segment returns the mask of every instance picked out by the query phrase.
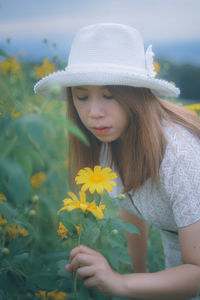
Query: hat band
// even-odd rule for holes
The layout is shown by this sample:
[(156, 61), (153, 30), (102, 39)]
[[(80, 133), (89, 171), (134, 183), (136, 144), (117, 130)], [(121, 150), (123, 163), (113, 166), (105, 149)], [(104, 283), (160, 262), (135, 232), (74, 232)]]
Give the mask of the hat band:
[(152, 77), (147, 70), (141, 68), (137, 68), (125, 65), (107, 64), (76, 64), (70, 64), (72, 65), (68, 65), (65, 70), (72, 73), (83, 72), (81, 73), (88, 72), (102, 72), (113, 73), (113, 71), (117, 73), (122, 73), (120, 72), (127, 73), (125, 72), (129, 73), (141, 75), (145, 76)]

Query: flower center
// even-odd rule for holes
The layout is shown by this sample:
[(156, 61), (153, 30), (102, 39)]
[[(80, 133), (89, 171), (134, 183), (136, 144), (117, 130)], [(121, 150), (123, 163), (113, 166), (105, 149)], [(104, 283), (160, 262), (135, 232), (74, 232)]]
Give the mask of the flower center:
[(84, 211), (86, 211), (88, 206), (87, 203), (80, 203), (80, 209)]
[(99, 174), (94, 174), (90, 177), (90, 181), (93, 183), (99, 183), (103, 181), (103, 177)]

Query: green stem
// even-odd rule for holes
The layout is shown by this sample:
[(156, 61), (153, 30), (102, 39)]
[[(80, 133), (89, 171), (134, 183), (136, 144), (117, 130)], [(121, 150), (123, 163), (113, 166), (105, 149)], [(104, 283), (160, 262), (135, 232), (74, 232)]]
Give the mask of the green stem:
[(77, 271), (73, 272), (73, 286), (74, 296), (75, 300), (78, 300), (77, 291)]
[[(74, 296), (75, 300), (78, 300), (77, 289), (77, 271), (76, 271), (74, 272), (73, 273), (73, 278), (74, 276), (73, 282), (73, 286)], [(80, 227), (78, 235), (78, 239), (77, 246), (81, 245), (80, 244), (81, 238), (81, 231), (82, 225), (79, 225)]]
[[(6, 240), (6, 234), (5, 230), (4, 230), (2, 236), (2, 241), (1, 245), (2, 243), (2, 248), (6, 247), (5, 246)], [(3, 229), (4, 229), (5, 229), (5, 225), (2, 225)]]
[(102, 198), (100, 194), (98, 194), (95, 190), (95, 193), (93, 195), (93, 200), (95, 200), (96, 207), (97, 206), (99, 206), (101, 202)]

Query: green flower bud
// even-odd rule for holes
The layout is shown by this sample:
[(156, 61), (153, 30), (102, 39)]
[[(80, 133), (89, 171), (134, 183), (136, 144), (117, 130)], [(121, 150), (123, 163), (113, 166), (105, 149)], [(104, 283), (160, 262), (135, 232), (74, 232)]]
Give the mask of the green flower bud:
[(36, 215), (36, 210), (32, 209), (29, 211), (29, 216), (31, 217)]
[(8, 256), (10, 254), (10, 250), (8, 248), (4, 247), (3, 249), (2, 247), (2, 253), (4, 256)]
[(116, 235), (118, 235), (118, 230), (117, 229), (113, 229), (111, 232), (111, 234)]
[(32, 294), (28, 292), (26, 295), (26, 299), (33, 299), (33, 298)]
[(39, 196), (38, 195), (34, 195), (32, 198), (32, 202), (35, 203), (37, 203), (39, 200)]
[(124, 194), (119, 194), (118, 199), (121, 200), (125, 200), (126, 198)]

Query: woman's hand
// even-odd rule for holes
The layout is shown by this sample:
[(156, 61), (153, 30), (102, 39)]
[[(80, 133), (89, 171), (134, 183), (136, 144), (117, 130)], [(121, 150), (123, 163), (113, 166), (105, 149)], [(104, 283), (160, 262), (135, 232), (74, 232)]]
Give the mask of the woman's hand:
[(84, 286), (88, 288), (92, 287), (96, 287), (99, 291), (105, 295), (112, 296), (119, 296), (121, 291), (122, 276), (114, 271), (110, 266), (105, 258), (98, 252), (92, 249), (82, 245), (80, 245), (72, 250), (70, 254), (70, 264), (66, 265), (66, 270), (69, 272), (73, 272), (77, 270), (77, 275), (79, 279), (84, 281)]

